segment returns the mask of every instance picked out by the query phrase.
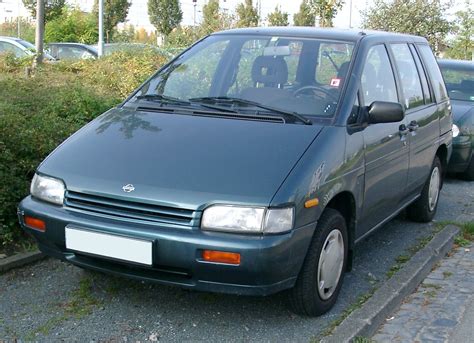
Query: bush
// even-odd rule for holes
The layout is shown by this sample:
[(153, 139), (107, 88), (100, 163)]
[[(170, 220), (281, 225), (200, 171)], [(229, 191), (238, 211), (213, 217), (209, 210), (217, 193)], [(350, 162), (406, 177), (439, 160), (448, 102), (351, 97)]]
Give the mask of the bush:
[(0, 181), (0, 245), (9, 245), (20, 240), (22, 235), (17, 223), (16, 208), (19, 201), (28, 194), (30, 181), (39, 163), (61, 142), (86, 123), (118, 103), (166, 61), (165, 57), (147, 52), (142, 54), (118, 53), (97, 61), (83, 61), (72, 64), (59, 63), (55, 64), (46, 64), (29, 78), (24, 77), (23, 67), (24, 61), (19, 61), (10, 56), (0, 57)]

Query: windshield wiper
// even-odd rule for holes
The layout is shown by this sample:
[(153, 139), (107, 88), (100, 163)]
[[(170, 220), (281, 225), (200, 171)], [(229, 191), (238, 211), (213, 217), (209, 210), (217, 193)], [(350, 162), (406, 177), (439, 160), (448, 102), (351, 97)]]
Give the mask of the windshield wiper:
[(222, 96), (217, 96), (215, 97), (202, 97), (192, 98), (188, 100), (191, 102), (201, 102), (220, 103), (239, 104), (241, 105), (252, 106), (272, 112), (288, 117), (295, 118), (306, 125), (312, 125), (312, 122), (307, 118), (295, 112), (287, 111), (262, 104), (254, 101), (238, 98)]
[(188, 101), (181, 99), (160, 94), (146, 94), (142, 95), (136, 96), (136, 99), (140, 100), (157, 101), (157, 102), (170, 103), (177, 104), (190, 105), (192, 104)]
[[(147, 94), (143, 95), (136, 96), (136, 99), (141, 100), (156, 101), (161, 103), (168, 104), (180, 105), (189, 106), (194, 105), (189, 101), (185, 100), (160, 94)], [(210, 109), (215, 110), (232, 113), (236, 113), (236, 111), (228, 108), (218, 106), (214, 106), (206, 104), (199, 104), (199, 106)]]

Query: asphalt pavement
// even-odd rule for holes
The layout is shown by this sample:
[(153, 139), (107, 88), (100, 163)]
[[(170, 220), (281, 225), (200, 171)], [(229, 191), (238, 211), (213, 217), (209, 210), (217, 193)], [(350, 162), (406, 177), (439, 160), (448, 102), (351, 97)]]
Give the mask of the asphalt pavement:
[(144, 283), (85, 271), (57, 260), (49, 259), (0, 275), (0, 339), (11, 340), (16, 339), (46, 341), (56, 340), (97, 341), (214, 341), (278, 341), (305, 342), (318, 339), (359, 297), (368, 293), (388, 278), (387, 272), (397, 263), (396, 259), (436, 230), (438, 221), (474, 221), (474, 188), (471, 182), (448, 179), (442, 192), (436, 221), (429, 224), (413, 223), (405, 219), (403, 214), (381, 228), (358, 245), (353, 270), (347, 274), (337, 303), (329, 313), (317, 318), (298, 317), (286, 309), (284, 293), (266, 297), (244, 297), (189, 291), (157, 284)]

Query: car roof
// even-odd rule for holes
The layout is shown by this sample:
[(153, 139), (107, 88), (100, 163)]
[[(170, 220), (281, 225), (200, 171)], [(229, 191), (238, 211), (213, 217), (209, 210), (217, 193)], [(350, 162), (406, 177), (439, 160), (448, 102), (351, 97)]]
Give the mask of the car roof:
[(311, 38), (318, 37), (318, 38), (339, 40), (352, 41), (357, 41), (365, 36), (385, 38), (392, 37), (397, 37), (408, 38), (415, 41), (426, 42), (426, 39), (422, 37), (406, 34), (372, 30), (358, 29), (325, 28), (309, 27), (300, 27), (294, 26), (292, 27), (267, 27), (234, 29), (222, 31), (215, 33), (212, 35), (231, 34), (252, 35), (285, 36), (289, 36)]
[(0, 39), (5, 40), (19, 41), (23, 39), (21, 39), (16, 37), (4, 36), (0, 36)]
[(72, 45), (79, 46), (83, 46), (88, 47), (88, 45), (81, 43), (62, 42), (51, 42), (53, 43), (48, 43), (48, 45), (69, 45), (74, 46)]
[(438, 59), (438, 64), (442, 67), (448, 67), (454, 69), (473, 69), (474, 71), (474, 61), (464, 60), (441, 59)]

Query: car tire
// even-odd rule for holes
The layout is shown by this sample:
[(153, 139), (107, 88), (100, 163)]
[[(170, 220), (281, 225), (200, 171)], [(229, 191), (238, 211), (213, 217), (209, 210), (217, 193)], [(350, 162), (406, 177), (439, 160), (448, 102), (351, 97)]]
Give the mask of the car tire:
[(427, 180), (418, 199), (407, 208), (408, 217), (412, 220), (418, 222), (430, 222), (433, 218), (435, 216), (439, 200), (440, 191), (443, 181), (443, 174), (441, 162), (436, 155)]
[(470, 181), (474, 181), (474, 153), (471, 157), (471, 160), (468, 167), (464, 173), (462, 175), (465, 180)]
[[(288, 298), (291, 309), (298, 314), (308, 316), (318, 316), (323, 314), (329, 310), (335, 303), (343, 282), (344, 274), (346, 267), (348, 251), (348, 238), (345, 218), (336, 210), (327, 208), (320, 217), (308, 251), (294, 287), (289, 290)], [(328, 285), (331, 287), (317, 287), (320, 285)]]

